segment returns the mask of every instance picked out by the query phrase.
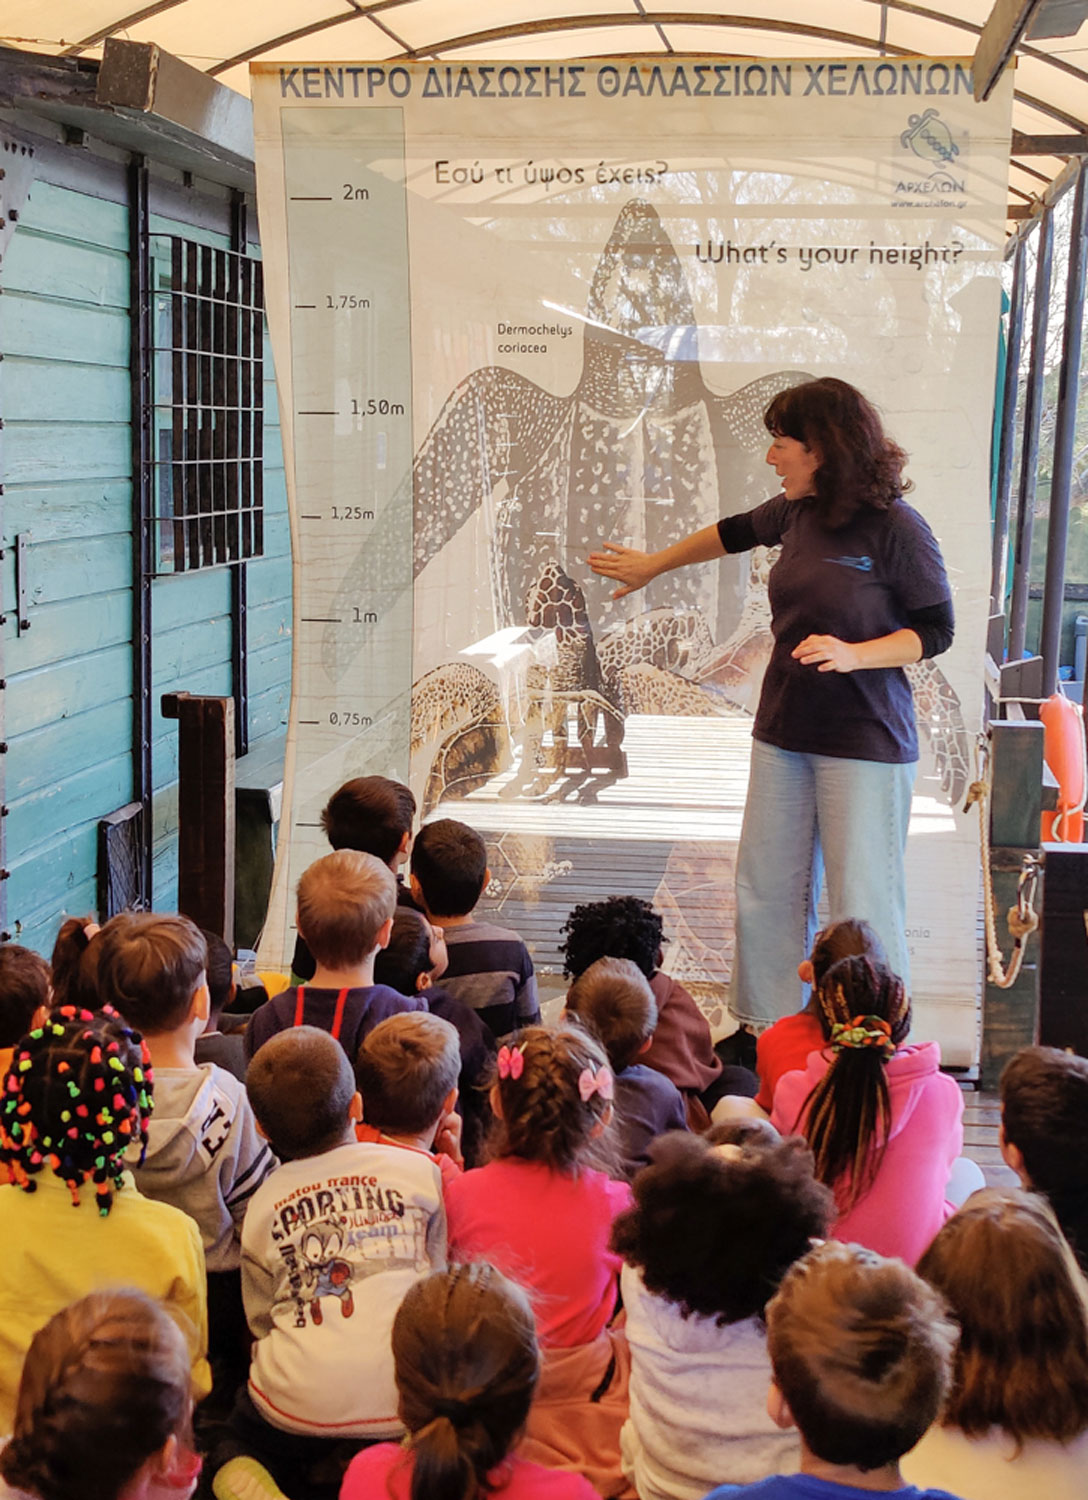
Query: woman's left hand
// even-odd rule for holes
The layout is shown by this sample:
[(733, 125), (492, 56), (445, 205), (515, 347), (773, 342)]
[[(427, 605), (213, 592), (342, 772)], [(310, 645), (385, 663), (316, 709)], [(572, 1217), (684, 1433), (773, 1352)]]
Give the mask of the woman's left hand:
[(862, 667), (861, 655), (856, 646), (831, 635), (809, 635), (791, 653), (793, 658), (808, 666), (816, 666), (820, 672), (850, 673)]

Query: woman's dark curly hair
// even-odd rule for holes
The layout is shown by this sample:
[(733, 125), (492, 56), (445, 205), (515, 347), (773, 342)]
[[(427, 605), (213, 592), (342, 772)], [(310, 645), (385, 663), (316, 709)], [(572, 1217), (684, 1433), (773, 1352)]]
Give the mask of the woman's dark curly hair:
[(663, 938), (663, 920), (649, 902), (633, 896), (614, 896), (602, 901), (579, 905), (573, 909), (562, 930), (564, 937), (564, 975), (577, 979), (591, 964), (604, 957), (627, 959), (635, 963), (649, 980), (657, 970)]
[(764, 413), (764, 424), (772, 435), (793, 438), (819, 454), (821, 460), (813, 479), (816, 506), (825, 524), (834, 530), (845, 525), (865, 506), (884, 511), (914, 485), (902, 475), (908, 455), (885, 434), (878, 410), (854, 387), (841, 379), (826, 377), (790, 387), (776, 395)]
[(615, 1219), (610, 1247), (641, 1272), (647, 1290), (676, 1304), (683, 1316), (712, 1316), (720, 1326), (760, 1315), (792, 1263), (809, 1250), (812, 1239), (825, 1236), (835, 1213), (833, 1194), (814, 1178), (812, 1153), (798, 1137), (743, 1146), (713, 1146), (703, 1137), (673, 1131), (650, 1147), (651, 1165), (639, 1173), (632, 1184), (634, 1206)]

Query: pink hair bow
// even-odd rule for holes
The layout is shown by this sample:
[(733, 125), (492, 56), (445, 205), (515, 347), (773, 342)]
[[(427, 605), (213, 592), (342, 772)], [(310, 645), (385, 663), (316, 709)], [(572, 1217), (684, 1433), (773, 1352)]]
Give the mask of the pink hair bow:
[(590, 1067), (584, 1068), (579, 1076), (578, 1083), (579, 1093), (583, 1102), (588, 1102), (596, 1092), (606, 1102), (612, 1100), (614, 1091), (613, 1075), (608, 1065), (602, 1065), (595, 1074)]
[(509, 1078), (515, 1081), (521, 1077), (524, 1067), (524, 1060), (523, 1049), (519, 1047), (511, 1048), (503, 1044), (498, 1053), (497, 1060), (498, 1075), (501, 1080)]

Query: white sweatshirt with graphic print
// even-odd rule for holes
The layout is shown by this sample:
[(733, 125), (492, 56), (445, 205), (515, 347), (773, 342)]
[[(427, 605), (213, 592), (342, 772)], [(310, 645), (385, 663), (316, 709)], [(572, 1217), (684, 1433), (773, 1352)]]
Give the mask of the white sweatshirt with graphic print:
[(439, 1168), (428, 1155), (378, 1143), (349, 1143), (315, 1157), (285, 1163), (268, 1178), (250, 1202), (242, 1233), (242, 1286), (247, 1317), (255, 1342), (248, 1391), (261, 1416), (277, 1428), (311, 1435), (378, 1438), (400, 1435), (391, 1345), (392, 1322), (406, 1290), (420, 1277), (446, 1267), (447, 1233)]

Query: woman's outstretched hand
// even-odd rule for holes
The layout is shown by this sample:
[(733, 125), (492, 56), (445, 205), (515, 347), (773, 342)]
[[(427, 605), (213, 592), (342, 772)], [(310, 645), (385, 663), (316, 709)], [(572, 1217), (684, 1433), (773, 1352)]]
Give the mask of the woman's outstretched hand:
[(603, 542), (601, 551), (591, 553), (586, 561), (594, 573), (618, 581), (622, 586), (614, 590), (611, 597), (617, 599), (640, 589), (650, 582), (657, 574), (650, 554), (611, 542)]

